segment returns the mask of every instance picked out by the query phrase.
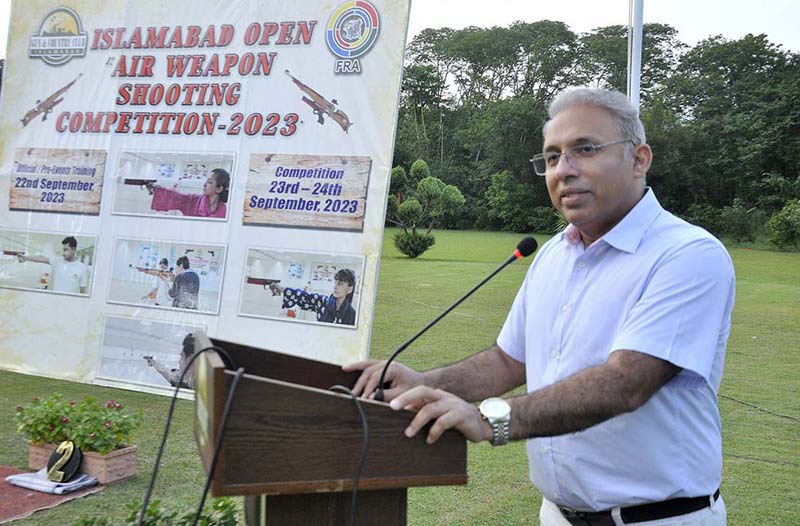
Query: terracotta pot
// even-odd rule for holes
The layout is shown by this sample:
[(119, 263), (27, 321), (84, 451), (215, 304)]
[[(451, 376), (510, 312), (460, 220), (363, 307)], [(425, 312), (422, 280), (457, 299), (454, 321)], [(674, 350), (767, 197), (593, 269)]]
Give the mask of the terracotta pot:
[[(135, 446), (124, 446), (107, 454), (83, 451), (83, 458), (80, 471), (94, 477), (102, 484), (109, 484), (126, 479), (136, 474), (136, 453), (139, 447)], [(29, 443), (29, 469), (39, 470), (46, 466), (51, 455), (56, 449), (58, 445), (52, 444), (35, 445)]]

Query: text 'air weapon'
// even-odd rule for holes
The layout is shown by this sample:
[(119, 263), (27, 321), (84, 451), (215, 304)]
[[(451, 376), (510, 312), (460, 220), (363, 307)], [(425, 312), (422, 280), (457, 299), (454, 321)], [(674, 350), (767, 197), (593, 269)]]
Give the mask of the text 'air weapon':
[(317, 120), (319, 124), (325, 124), (324, 115), (328, 116), (340, 125), (340, 126), (347, 134), (349, 127), (353, 125), (346, 113), (336, 108), (338, 104), (335, 98), (329, 101), (319, 93), (296, 78), (292, 76), (288, 69), (284, 71), (300, 89), (309, 96), (302, 96), (302, 101), (309, 105), (318, 119)]

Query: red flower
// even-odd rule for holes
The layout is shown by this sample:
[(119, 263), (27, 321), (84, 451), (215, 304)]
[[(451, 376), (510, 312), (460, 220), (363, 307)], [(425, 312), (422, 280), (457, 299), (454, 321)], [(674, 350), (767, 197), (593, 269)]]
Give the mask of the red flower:
[(62, 417), (61, 422), (65, 424), (69, 422), (69, 419), (65, 417)]
[(52, 431), (56, 428), (51, 424), (49, 427), (49, 430)]
[(75, 402), (74, 401), (70, 401), (69, 404), (70, 407), (74, 407), (75, 406)]
[(17, 405), (16, 407), (16, 411), (21, 411), (23, 410), (23, 406), (21, 405)]
[(96, 434), (94, 433), (90, 433), (89, 436), (90, 440), (91, 439), (95, 438)]
[(106, 428), (111, 427), (112, 423), (110, 421), (106, 421), (104, 424), (104, 425)]
[(121, 410), (122, 406), (120, 403), (115, 403), (114, 405), (115, 409), (119, 410), (120, 408)]
[(108, 400), (106, 403), (106, 407), (109, 408), (113, 408), (115, 404), (115, 401), (113, 400)]

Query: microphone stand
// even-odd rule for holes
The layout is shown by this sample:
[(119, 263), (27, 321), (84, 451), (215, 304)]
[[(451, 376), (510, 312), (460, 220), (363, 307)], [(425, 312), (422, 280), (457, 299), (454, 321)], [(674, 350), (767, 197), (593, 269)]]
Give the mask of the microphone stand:
[[(523, 255), (518, 248), (512, 256), (490, 274), (473, 287), (455, 302), (399, 347), (396, 349), (387, 361), (382, 371), (375, 397), (376, 401), (384, 401), (384, 392), (383, 387), (387, 371), (389, 366), (394, 359), (413, 342), (426, 332), (441, 319), (464, 301), (488, 281), (507, 266), (518, 259), (529, 255), (530, 253)], [(536, 245), (534, 240), (532, 253), (535, 249)]]

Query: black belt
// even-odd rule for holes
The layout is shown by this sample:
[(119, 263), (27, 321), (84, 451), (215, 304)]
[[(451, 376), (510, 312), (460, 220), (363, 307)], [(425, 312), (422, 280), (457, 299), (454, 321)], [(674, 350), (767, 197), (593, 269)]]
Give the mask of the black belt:
[[(664, 501), (620, 508), (620, 515), (625, 524), (657, 520), (691, 513), (710, 506), (712, 501), (710, 497), (713, 497), (714, 503), (719, 497), (720, 493), (719, 488), (712, 496), (706, 496), (690, 498), (677, 498)], [(563, 516), (570, 524), (578, 526), (615, 526), (611, 510), (595, 512), (582, 512), (561, 506), (557, 506)]]

